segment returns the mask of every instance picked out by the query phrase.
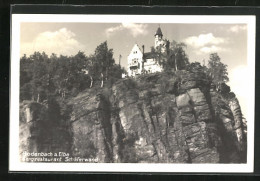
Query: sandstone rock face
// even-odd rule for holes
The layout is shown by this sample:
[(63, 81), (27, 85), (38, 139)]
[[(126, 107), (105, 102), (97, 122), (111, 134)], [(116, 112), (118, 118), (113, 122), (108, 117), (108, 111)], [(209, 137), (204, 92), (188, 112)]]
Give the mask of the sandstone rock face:
[(77, 104), (74, 104), (73, 119), (71, 120), (72, 138), (72, 155), (77, 156), (84, 158), (89, 158), (98, 157), (100, 162), (112, 162), (112, 130), (112, 126), (110, 122), (110, 106), (101, 94), (98, 94), (94, 96), (78, 96), (73, 102), (77, 102)]
[(20, 104), (20, 124), (19, 126), (20, 154), (23, 155), (23, 152), (30, 152), (28, 153), (36, 152), (38, 153), (43, 152), (47, 153), (51, 151), (52, 152), (63, 152), (70, 153), (71, 145), (71, 136), (66, 125), (58, 121), (57, 117), (57, 112), (55, 112), (55, 116), (53, 116), (52, 111), (55, 111), (51, 105), (49, 108), (45, 105), (34, 102), (28, 101)]
[[(246, 132), (246, 124), (244, 119), (243, 119), (239, 103), (234, 94), (227, 91), (217, 91), (215, 87), (210, 85), (206, 77), (199, 72), (178, 71), (170, 74), (162, 73), (145, 75), (132, 79), (122, 79), (113, 84), (112, 88), (108, 90), (101, 89), (97, 91), (91, 89), (84, 92), (69, 101), (67, 104), (72, 106), (69, 123), (70, 137), (70, 151), (73, 156), (78, 156), (84, 158), (98, 158), (98, 162), (112, 162), (117, 163), (121, 162), (138, 163), (237, 163), (246, 162), (246, 147), (247, 143)], [(24, 125), (29, 125), (35, 117), (28, 110), (24, 109)], [(27, 130), (28, 134), (32, 133)]]

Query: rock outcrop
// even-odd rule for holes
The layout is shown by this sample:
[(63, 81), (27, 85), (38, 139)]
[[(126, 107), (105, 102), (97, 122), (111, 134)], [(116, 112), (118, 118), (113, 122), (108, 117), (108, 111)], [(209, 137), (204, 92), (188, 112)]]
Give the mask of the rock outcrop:
[[(194, 71), (183, 71), (185, 70), (168, 73), (161, 73), (145, 75), (134, 78), (122, 79), (113, 84), (111, 89), (104, 88), (99, 90), (89, 89), (70, 100), (66, 103), (72, 106), (70, 118), (67, 122), (67, 144), (53, 143), (59, 134), (64, 135), (65, 126), (61, 133), (51, 134), (52, 144), (64, 151), (64, 149), (69, 150), (71, 155), (86, 158), (98, 158), (98, 162), (165, 163), (241, 163), (246, 162), (246, 147), (247, 143), (246, 130), (246, 124), (242, 116), (241, 110), (238, 101), (235, 96), (225, 84), (217, 85), (211, 85), (206, 76), (202, 73)], [(31, 148), (40, 150), (47, 145), (37, 141), (32, 141), (32, 131), (39, 130), (39, 132), (49, 129), (40, 122), (45, 122), (44, 114), (48, 108), (40, 104), (33, 103), (21, 105), (21, 117), (22, 121), (20, 135), (22, 137), (20, 145), (22, 150)], [(32, 106), (38, 111), (38, 119), (33, 115)], [(43, 139), (42, 133), (37, 133), (35, 137)], [(34, 128), (32, 130), (30, 124), (34, 124)], [(39, 122), (39, 126), (34, 123)], [(59, 128), (59, 123), (55, 125)]]
[(19, 131), (20, 149), (21, 159), (24, 159), (24, 152), (33, 153), (33, 152), (38, 153), (43, 152), (41, 153), (57, 152), (55, 153), (61, 152), (65, 152), (70, 153), (71, 147), (71, 133), (68, 125), (61, 119), (59, 111), (59, 107), (52, 102), (50, 106), (29, 101), (25, 101), (20, 104), (20, 118)]

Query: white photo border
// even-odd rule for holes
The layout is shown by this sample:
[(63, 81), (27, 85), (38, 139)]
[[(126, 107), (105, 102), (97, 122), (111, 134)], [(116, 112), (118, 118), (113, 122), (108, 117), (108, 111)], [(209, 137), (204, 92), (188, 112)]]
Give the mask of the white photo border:
[[(9, 171), (55, 171), (78, 172), (177, 172), (182, 173), (186, 172), (199, 173), (252, 173), (254, 170), (254, 127), (255, 95), (255, 55), (256, 17), (252, 15), (235, 16), (231, 15), (147, 15), (68, 15), (46, 14), (12, 14), (11, 31), (11, 62), (10, 103), (10, 125), (9, 129), (10, 133), (9, 138)], [(155, 163), (157, 164), (135, 163), (28, 163), (20, 162), (19, 155), (19, 100), (20, 60), (20, 25), (24, 22), (74, 22), (97, 23), (120, 23), (124, 22), (143, 23), (153, 23), (160, 22), (161, 24), (166, 23), (182, 23), (199, 24), (203, 23), (218, 24), (236, 24), (240, 23), (247, 24), (248, 29), (247, 40), (247, 52), (248, 50), (247, 61), (248, 67), (251, 73), (248, 78), (248, 96), (248, 105), (250, 105), (249, 114), (250, 117), (247, 118), (248, 129), (247, 144), (247, 164), (197, 164)]]

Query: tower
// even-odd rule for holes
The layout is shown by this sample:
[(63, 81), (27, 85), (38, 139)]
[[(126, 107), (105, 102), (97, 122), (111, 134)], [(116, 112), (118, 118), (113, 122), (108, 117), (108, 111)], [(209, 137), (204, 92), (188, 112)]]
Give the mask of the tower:
[(154, 36), (155, 36), (155, 43), (154, 48), (156, 49), (161, 46), (161, 52), (165, 52), (166, 49), (165, 46), (166, 45), (164, 39), (163, 41), (163, 36), (160, 26), (159, 26)]
[(154, 45), (155, 48), (159, 46), (161, 44), (163, 36), (162, 32), (160, 27), (158, 27), (158, 28), (154, 36), (155, 36), (155, 47)]

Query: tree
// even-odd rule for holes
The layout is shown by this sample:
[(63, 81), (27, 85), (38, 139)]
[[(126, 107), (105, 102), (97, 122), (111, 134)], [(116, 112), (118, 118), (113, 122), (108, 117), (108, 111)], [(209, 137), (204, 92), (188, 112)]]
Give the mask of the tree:
[(94, 57), (94, 55), (92, 55), (88, 57), (87, 62), (86, 69), (87, 73), (90, 77), (91, 81), (89, 88), (92, 88), (94, 81), (95, 77), (94, 77), (98, 72), (98, 68), (100, 67), (98, 67)]
[(211, 56), (210, 57), (208, 63), (208, 67), (209, 71), (208, 73), (211, 78), (213, 83), (216, 84), (221, 82), (225, 82), (224, 83), (229, 81), (227, 69), (227, 65), (223, 64), (220, 60), (220, 58), (217, 53), (213, 53), (209, 55)]
[(178, 43), (176, 41), (172, 41), (167, 51), (167, 61), (165, 67), (166, 70), (170, 68), (174, 68), (172, 67), (173, 65), (175, 70), (180, 70), (185, 69), (185, 67), (189, 64), (189, 60), (187, 54), (185, 53), (185, 49), (187, 46), (186, 44), (182, 42)]
[(200, 62), (193, 62), (188, 65), (190, 66), (187, 66), (186, 70), (190, 71), (191, 72), (204, 72), (204, 74), (207, 70), (207, 68), (206, 67), (201, 65)]
[(32, 85), (31, 83), (33, 71), (32, 73), (32, 62), (29, 57), (27, 57), (24, 53), (24, 55), (20, 60), (20, 99), (23, 100), (31, 100), (32, 98)]
[[(65, 98), (66, 94), (69, 90), (69, 85), (68, 81), (70, 74), (70, 58), (66, 56), (62, 56), (62, 54), (59, 58), (55, 56), (57, 55), (53, 55), (50, 57), (51, 61), (49, 72), (50, 75), (53, 83), (54, 84), (54, 88), (53, 92), (63, 98)], [(73, 66), (72, 68), (74, 68)]]
[(99, 78), (101, 81), (101, 88), (104, 84), (104, 79), (107, 80), (108, 80), (109, 76), (109, 72), (112, 66), (114, 65), (115, 61), (113, 58), (113, 51), (112, 49), (108, 49), (107, 42), (108, 41), (106, 41), (97, 46), (97, 47), (94, 54), (90, 57), (89, 62), (88, 64), (90, 65), (88, 68), (89, 75), (90, 75), (92, 80), (96, 80)]
[(112, 78), (118, 79), (122, 78), (122, 74), (125, 73), (126, 75), (127, 71), (119, 65), (118, 64), (114, 64), (110, 69), (109, 73), (109, 77), (114, 77)]
[(45, 99), (48, 94), (48, 83), (49, 79), (48, 72), (48, 56), (44, 53), (36, 52), (28, 58), (32, 61), (32, 78), (31, 82), (32, 86), (32, 99), (38, 102), (43, 101), (41, 100)]
[(166, 51), (164, 52), (162, 52), (163, 45), (158, 46), (155, 50), (154, 47), (151, 47), (151, 52), (155, 53), (156, 55), (156, 61), (160, 64), (158, 65), (162, 65), (164, 70), (171, 70), (169, 69), (180, 70), (185, 69), (186, 66), (189, 65), (189, 60), (187, 55), (185, 52), (186, 44), (182, 43), (177, 43), (176, 41), (172, 41), (170, 44), (169, 40), (166, 40), (166, 46), (165, 44)]
[(75, 55), (70, 57), (61, 55), (58, 57), (54, 53), (49, 57), (43, 52), (36, 52), (28, 57), (25, 55), (20, 58), (20, 94), (21, 100), (33, 100), (39, 102), (48, 101), (52, 95), (57, 98), (61, 96), (64, 99), (70, 96), (74, 96), (85, 89), (93, 86), (94, 81), (101, 80), (101, 87), (105, 86), (104, 81), (111, 80), (110, 82), (114, 82), (121, 77), (123, 72), (125, 72), (120, 65), (115, 64), (113, 57), (113, 50), (108, 48), (106, 41), (97, 47), (94, 54), (88, 57), (84, 53), (80, 51)]
[(74, 89), (73, 93), (74, 95), (83, 90), (87, 88), (89, 84), (89, 77), (86, 73), (87, 65), (87, 59), (88, 59), (84, 53), (79, 51), (75, 56), (71, 57), (70, 58), (69, 75), (68, 79), (68, 83), (69, 89)]
[(155, 46), (151, 46), (151, 52), (154, 53), (156, 52), (155, 48), (153, 47)]
[(114, 62), (115, 62), (113, 58), (113, 51), (112, 49), (108, 49), (107, 42), (108, 41), (106, 41), (102, 43), (96, 48), (95, 53), (96, 60), (100, 63), (101, 67), (101, 71), (105, 77), (106, 81), (108, 78), (108, 73), (109, 69), (113, 66)]

